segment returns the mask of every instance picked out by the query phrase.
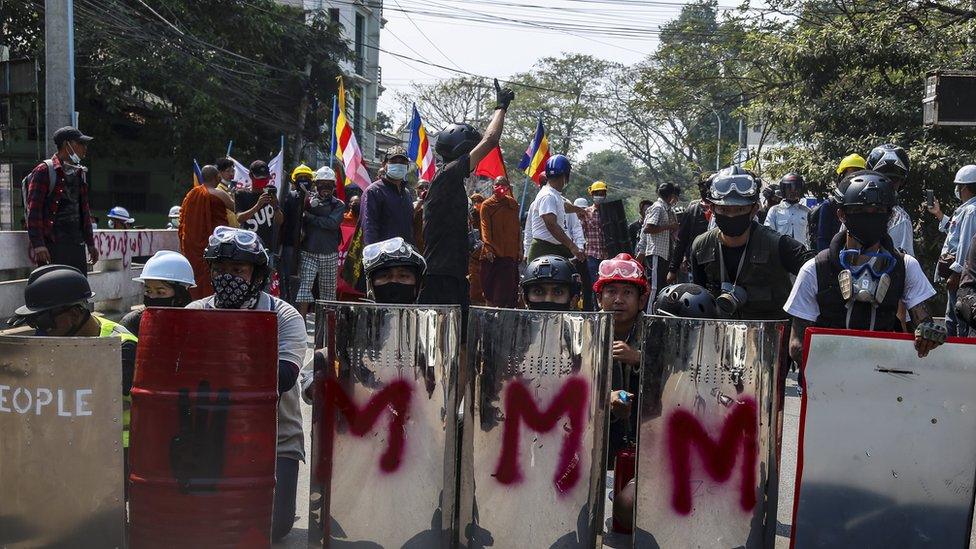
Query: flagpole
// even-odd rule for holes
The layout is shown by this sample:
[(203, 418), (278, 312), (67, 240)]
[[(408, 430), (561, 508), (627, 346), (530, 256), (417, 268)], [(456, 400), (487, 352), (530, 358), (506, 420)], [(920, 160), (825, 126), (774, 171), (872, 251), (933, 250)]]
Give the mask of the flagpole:
[(529, 177), (530, 176), (526, 175), (524, 184), (521, 202), (520, 201), (519, 217), (520, 223), (524, 212), (527, 191), (529, 184)]
[(332, 169), (336, 146), (336, 131), (335, 124), (336, 126), (337, 99), (337, 95), (333, 95), (332, 117), (331, 128), (331, 135), (328, 166)]
[(233, 143), (233, 139), (229, 140), (225, 157), (230, 157)]

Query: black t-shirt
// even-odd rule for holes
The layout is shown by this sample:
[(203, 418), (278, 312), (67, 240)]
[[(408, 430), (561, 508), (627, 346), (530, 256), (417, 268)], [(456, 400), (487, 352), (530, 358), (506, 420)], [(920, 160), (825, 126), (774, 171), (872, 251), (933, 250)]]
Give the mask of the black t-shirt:
[[(250, 219), (241, 223), (241, 228), (256, 232), (261, 239), (263, 244), (269, 251), (275, 249), (275, 243), (273, 242), (274, 228), (274, 208), (270, 203), (260, 210)], [(260, 192), (238, 192), (235, 196), (235, 207), (238, 214), (249, 210), (256, 204), (262, 193)]]
[[(804, 263), (811, 257), (811, 253), (804, 245), (787, 235), (782, 235), (779, 240), (778, 247), (779, 258), (784, 269), (795, 276)], [(722, 255), (729, 283), (735, 280), (740, 261), (748, 243), (747, 245), (736, 247), (721, 246)], [(692, 276), (695, 281), (703, 281), (708, 279), (703, 265), (695, 264), (695, 271)], [(759, 224), (753, 224), (753, 231), (757, 228)]]
[(55, 221), (55, 231), (61, 234), (77, 234), (81, 232), (80, 197), (80, 188), (82, 184), (81, 170), (74, 170), (70, 175), (65, 171), (64, 182), (64, 190), (59, 199), (54, 221)]
[(283, 219), (279, 239), (281, 246), (296, 246), (299, 234), (302, 210), (302, 204), (305, 194), (297, 191), (289, 191), (281, 204)]
[(424, 256), (427, 263), (427, 274), (452, 276), (463, 280), (468, 275), (468, 203), (464, 183), (470, 172), (470, 158), (467, 154), (449, 163), (436, 173), (432, 181), (423, 206), (423, 216)]

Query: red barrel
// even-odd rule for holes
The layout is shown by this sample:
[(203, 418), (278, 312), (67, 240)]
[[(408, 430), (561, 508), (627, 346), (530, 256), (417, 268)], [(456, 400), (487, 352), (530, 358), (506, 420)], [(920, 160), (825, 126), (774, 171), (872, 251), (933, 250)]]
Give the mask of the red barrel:
[[(636, 447), (632, 444), (619, 450), (616, 456), (614, 475), (614, 492), (615, 496), (620, 493), (627, 484), (634, 478), (636, 469)], [(632, 533), (632, 529), (620, 524), (616, 518), (613, 519), (613, 530), (620, 533), (628, 534)]]
[(269, 547), (270, 541), (276, 454), (277, 362), (277, 319), (273, 312), (149, 308), (142, 316), (132, 397), (129, 490), (130, 548), (206, 547), (211, 548)]

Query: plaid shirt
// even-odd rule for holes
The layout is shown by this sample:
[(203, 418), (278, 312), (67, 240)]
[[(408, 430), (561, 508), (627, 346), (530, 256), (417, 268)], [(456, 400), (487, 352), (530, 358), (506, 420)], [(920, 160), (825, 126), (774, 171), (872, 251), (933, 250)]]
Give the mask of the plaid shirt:
[[(669, 261), (672, 235), (677, 231), (667, 230), (654, 234), (644, 233), (644, 256), (656, 256)], [(673, 209), (663, 199), (659, 198), (647, 211), (644, 223), (645, 228), (650, 225), (661, 226), (675, 225), (677, 221)]]
[(595, 205), (585, 208), (584, 212), (578, 215), (579, 220), (582, 226), (585, 240), (584, 251), (585, 255), (601, 260), (606, 258), (600, 214)]
[[(54, 221), (58, 209), (60, 198), (64, 191), (64, 175), (60, 159), (55, 155), (52, 159), (57, 177), (54, 188), (49, 191), (50, 185), (48, 167), (43, 161), (32, 172), (27, 193), (27, 230), (31, 248), (46, 247), (49, 241), (54, 242)], [(89, 190), (87, 181), (83, 172), (79, 189), (79, 195), (81, 232), (87, 245), (94, 246), (94, 242), (88, 197)]]

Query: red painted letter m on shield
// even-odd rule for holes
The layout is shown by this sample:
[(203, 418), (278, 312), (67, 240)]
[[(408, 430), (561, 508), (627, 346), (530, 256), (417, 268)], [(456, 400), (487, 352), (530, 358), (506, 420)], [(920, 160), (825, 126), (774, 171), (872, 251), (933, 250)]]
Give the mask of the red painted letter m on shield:
[(580, 458), (579, 454), (584, 431), (589, 392), (586, 380), (579, 377), (572, 377), (567, 380), (546, 409), (540, 411), (531, 392), (520, 379), (510, 381), (506, 389), (502, 450), (495, 472), (495, 477), (501, 484), (508, 485), (520, 482), (523, 478), (519, 457), (520, 432), (522, 423), (537, 433), (547, 433), (556, 427), (564, 415), (568, 419), (569, 427), (562, 444), (558, 466), (553, 478), (554, 484), (560, 494), (568, 493), (578, 482), (581, 475)]
[[(757, 407), (753, 399), (745, 399), (735, 405), (726, 417), (717, 441), (712, 439), (709, 433), (694, 415), (684, 410), (678, 410), (672, 414), (667, 423), (667, 433), (672, 475), (672, 506), (675, 512), (684, 515), (690, 514), (692, 510), (691, 478), (692, 474), (692, 448), (696, 449), (704, 469), (711, 478), (721, 483), (730, 479), (737, 463), (740, 463), (741, 477), (739, 500), (740, 507), (745, 511), (753, 509), (756, 503), (756, 463), (758, 458), (757, 437)], [(742, 460), (737, 459), (741, 452)]]
[(411, 401), (413, 386), (403, 379), (392, 381), (372, 396), (368, 402), (361, 408), (357, 406), (335, 378), (328, 378), (325, 382), (325, 437), (328, 442), (324, 454), (331, 466), (332, 445), (335, 435), (336, 411), (341, 412), (348, 422), (349, 433), (360, 438), (373, 431), (385, 411), (389, 416), (387, 447), (380, 459), (380, 469), (388, 473), (396, 471), (400, 467), (405, 445), (405, 424)]

